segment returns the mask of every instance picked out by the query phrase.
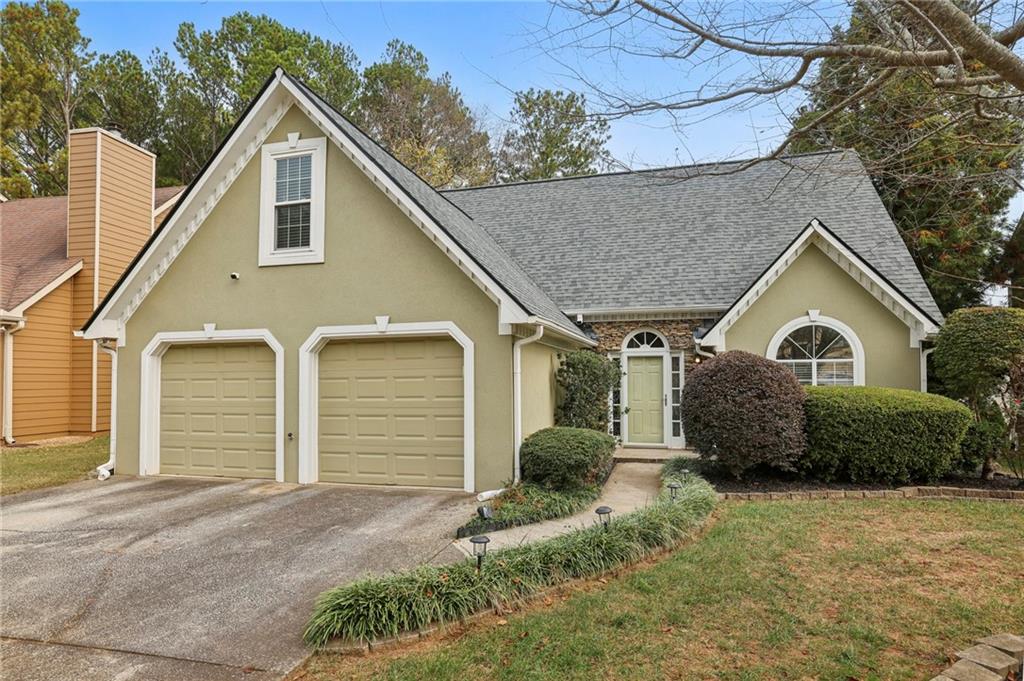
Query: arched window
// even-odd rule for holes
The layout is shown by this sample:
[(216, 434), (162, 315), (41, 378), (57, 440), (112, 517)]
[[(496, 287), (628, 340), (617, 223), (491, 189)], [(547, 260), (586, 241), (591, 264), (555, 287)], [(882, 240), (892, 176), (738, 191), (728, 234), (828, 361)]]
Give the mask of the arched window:
[(859, 341), (850, 330), (837, 324), (820, 322), (799, 323), (807, 320), (795, 320), (778, 332), (769, 348), (769, 356), (792, 369), (801, 383), (807, 385), (863, 385), (863, 354)]
[(626, 342), (625, 349), (662, 349), (666, 347), (663, 338), (655, 333), (647, 331), (640, 331), (631, 336)]

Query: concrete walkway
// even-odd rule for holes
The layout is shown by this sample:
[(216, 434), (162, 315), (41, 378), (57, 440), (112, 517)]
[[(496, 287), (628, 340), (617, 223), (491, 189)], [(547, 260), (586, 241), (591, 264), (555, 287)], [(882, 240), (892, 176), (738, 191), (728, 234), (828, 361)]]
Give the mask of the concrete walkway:
[[(573, 516), (491, 532), (486, 535), (491, 539), (487, 550), (495, 550), (557, 536), (598, 523), (595, 508), (605, 505), (613, 509), (613, 516), (626, 513), (648, 505), (655, 499), (660, 489), (661, 463), (617, 463), (599, 498), (586, 510)], [(453, 544), (468, 556), (472, 556), (472, 549), (468, 538), (456, 540)]]

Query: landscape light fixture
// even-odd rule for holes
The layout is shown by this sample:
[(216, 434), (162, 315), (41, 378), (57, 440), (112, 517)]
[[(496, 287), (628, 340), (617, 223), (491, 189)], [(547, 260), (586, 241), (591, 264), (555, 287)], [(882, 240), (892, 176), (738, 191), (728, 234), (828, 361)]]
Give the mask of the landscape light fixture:
[(671, 500), (675, 501), (677, 497), (678, 490), (681, 489), (681, 484), (674, 480), (667, 485), (670, 491)]
[(611, 508), (607, 506), (600, 506), (595, 511), (599, 518), (605, 529), (608, 530), (610, 520), (610, 516), (612, 512)]
[(493, 517), (493, 511), (488, 505), (482, 505), (477, 507), (477, 513), (480, 518), (484, 520), (491, 520)]
[(480, 572), (484, 558), (487, 552), (487, 545), (490, 541), (489, 537), (482, 535), (472, 536), (470, 540), (473, 550), (473, 554), (477, 559), (477, 572)]

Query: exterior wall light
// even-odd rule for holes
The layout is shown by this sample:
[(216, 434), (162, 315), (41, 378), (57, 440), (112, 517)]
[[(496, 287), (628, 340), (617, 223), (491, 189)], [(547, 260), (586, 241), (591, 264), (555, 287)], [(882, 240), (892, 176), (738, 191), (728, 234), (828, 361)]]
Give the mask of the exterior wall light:
[(480, 572), (484, 558), (487, 552), (487, 546), (490, 540), (488, 536), (482, 535), (472, 536), (470, 540), (472, 546), (473, 554), (477, 559), (477, 572)]
[(606, 531), (608, 530), (612, 509), (607, 506), (599, 506), (595, 512), (598, 516)]
[(675, 501), (677, 497), (678, 491), (682, 487), (680, 483), (676, 481), (671, 481), (668, 485), (670, 492), (671, 500)]

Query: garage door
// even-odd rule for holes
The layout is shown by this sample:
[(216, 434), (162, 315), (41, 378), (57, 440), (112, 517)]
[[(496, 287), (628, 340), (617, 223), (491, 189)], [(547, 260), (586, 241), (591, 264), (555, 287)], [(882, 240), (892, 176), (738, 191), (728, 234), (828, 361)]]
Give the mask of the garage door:
[(319, 354), (319, 480), (331, 482), (436, 486), (461, 488), (463, 484), (463, 403), (462, 348), (450, 338), (419, 338), (387, 341), (336, 341), (325, 346)]
[(161, 359), (160, 472), (164, 474), (266, 478), (275, 478), (275, 354), (265, 344), (214, 344), (210, 345), (183, 345), (170, 348)]

